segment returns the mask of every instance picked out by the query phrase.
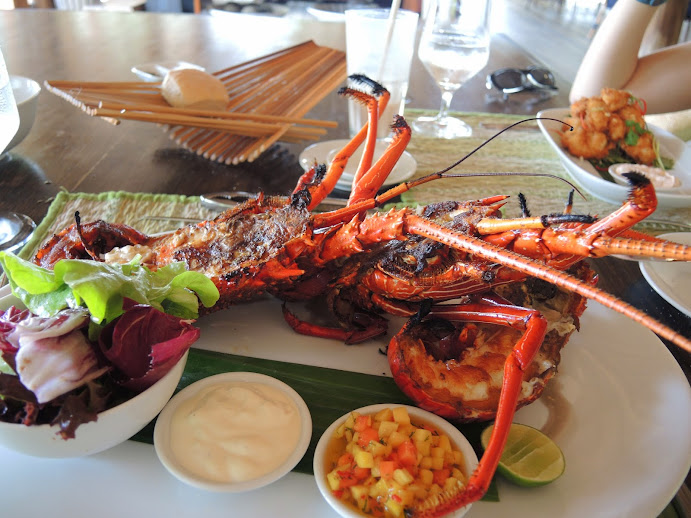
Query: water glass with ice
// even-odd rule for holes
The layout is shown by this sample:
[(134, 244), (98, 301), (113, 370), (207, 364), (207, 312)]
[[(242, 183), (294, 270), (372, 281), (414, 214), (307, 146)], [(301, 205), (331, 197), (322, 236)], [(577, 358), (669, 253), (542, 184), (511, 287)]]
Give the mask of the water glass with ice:
[[(410, 66), (414, 52), (418, 18), (418, 13), (398, 9), (389, 41), (388, 34), (390, 9), (382, 8), (367, 8), (345, 10), (346, 46), (347, 74), (363, 74), (381, 83), (391, 94), (387, 108), (380, 118), (378, 137), (383, 139), (389, 135), (394, 113), (403, 115), (409, 80)], [(349, 130), (351, 136), (355, 135), (367, 121), (367, 113), (364, 107), (353, 100), (349, 100)]]

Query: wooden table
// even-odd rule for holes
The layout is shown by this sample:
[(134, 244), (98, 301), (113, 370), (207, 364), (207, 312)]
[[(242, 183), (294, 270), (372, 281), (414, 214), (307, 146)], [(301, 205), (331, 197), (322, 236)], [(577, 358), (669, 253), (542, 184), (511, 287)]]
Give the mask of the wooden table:
[[(296, 157), (304, 145), (279, 145), (252, 163), (230, 166), (211, 162), (181, 150), (156, 125), (125, 121), (118, 128), (86, 115), (61, 99), (44, 91), (39, 98), (38, 116), (29, 137), (0, 162), (0, 209), (26, 213), (38, 222), (43, 218), (54, 195), (61, 189), (76, 192), (98, 192), (114, 190), (193, 195), (225, 190), (242, 190), (252, 192), (287, 193), (302, 172)], [(297, 18), (252, 17), (250, 24), (246, 15), (225, 14), (221, 17), (155, 13), (79, 12), (26, 9), (0, 12), (0, 41), (10, 74), (28, 76), (38, 81), (53, 80), (127, 81), (135, 79), (129, 69), (136, 64), (182, 60), (196, 63), (214, 71), (312, 38), (318, 44), (344, 49), (344, 25)], [(451, 109), (464, 111), (505, 112), (532, 115), (540, 109), (567, 105), (568, 84), (558, 77), (559, 95), (538, 105), (489, 102), (484, 84), (486, 72), (506, 66), (524, 67), (537, 61), (507, 37), (499, 33), (493, 37), (490, 64), (456, 95)], [(689, 331), (689, 319), (658, 296), (643, 279), (636, 264), (604, 258), (593, 265), (601, 274), (601, 287), (638, 306), (669, 325)], [(437, 109), (440, 97), (439, 90), (415, 57), (409, 93), (411, 108)], [(339, 128), (330, 131), (326, 138), (342, 138), (347, 131), (345, 101), (332, 93), (307, 116), (315, 118), (336, 118)], [(691, 371), (689, 355), (670, 347), (687, 374)]]

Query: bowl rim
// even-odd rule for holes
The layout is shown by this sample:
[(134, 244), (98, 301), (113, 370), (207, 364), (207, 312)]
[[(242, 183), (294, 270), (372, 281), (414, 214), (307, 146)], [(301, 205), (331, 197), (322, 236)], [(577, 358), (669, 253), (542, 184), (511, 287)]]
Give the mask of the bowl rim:
[[(161, 463), (177, 479), (193, 487), (215, 492), (240, 493), (260, 488), (272, 483), (289, 473), (303, 457), (309, 446), (312, 434), (312, 420), (308, 406), (299, 394), (290, 386), (276, 378), (261, 373), (241, 371), (232, 371), (205, 377), (189, 385), (176, 394), (166, 405), (158, 416), (154, 429), (153, 440), (155, 451)], [(248, 382), (264, 384), (277, 389), (290, 398), (297, 408), (301, 424), (301, 432), (295, 449), (277, 469), (256, 478), (239, 482), (215, 482), (196, 476), (178, 465), (167, 443), (170, 420), (179, 406), (204, 388), (225, 382)]]
[[(24, 81), (31, 85), (31, 91), (30, 95), (21, 101), (17, 101), (17, 106), (19, 106), (32, 101), (34, 99), (39, 95), (42, 89), (41, 85), (35, 80), (31, 78), (25, 76), (15, 75), (9, 75), (11, 85), (13, 79), (15, 79)], [(16, 91), (13, 86), (13, 93)]]
[[(329, 442), (337, 427), (346, 420), (353, 411), (362, 414), (374, 414), (386, 408), (405, 407), (411, 417), (418, 417), (430, 423), (446, 434), (455, 446), (461, 450), (471, 471), (475, 469), (479, 463), (475, 450), (463, 433), (447, 420), (437, 415), (412, 405), (388, 403), (370, 405), (349, 411), (334, 421), (324, 432), (316, 445), (313, 461), (313, 470), (316, 483), (319, 491), (330, 506), (341, 516), (347, 518), (359, 518), (363, 516), (355, 511), (333, 496), (326, 480), (326, 471), (324, 465), (324, 456)], [(448, 515), (451, 518), (459, 518), (467, 513), (472, 504), (468, 505)]]

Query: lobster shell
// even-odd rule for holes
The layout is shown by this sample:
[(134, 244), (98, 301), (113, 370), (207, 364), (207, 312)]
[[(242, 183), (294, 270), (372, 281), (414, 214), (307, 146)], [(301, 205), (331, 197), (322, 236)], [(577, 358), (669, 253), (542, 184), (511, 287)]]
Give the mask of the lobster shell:
[[(472, 327), (473, 342), (466, 346), (459, 357), (438, 360), (428, 348), (432, 319), (419, 321), (411, 320), (403, 331), (396, 336), (389, 345), (387, 354), (392, 374), (399, 388), (420, 407), (450, 420), (458, 422), (484, 421), (493, 419), (496, 414), (503, 377), (504, 364), (522, 332), (504, 325), (481, 323), (464, 324)], [(525, 372), (518, 408), (533, 402), (541, 396), (548, 381), (556, 374), (562, 349), (579, 326), (579, 319), (586, 307), (586, 298), (530, 279), (521, 283), (507, 285), (497, 288), (498, 294), (514, 304), (539, 309), (549, 322), (548, 331), (537, 355)], [(585, 281), (594, 285), (598, 277), (585, 263), (579, 263), (572, 272)]]

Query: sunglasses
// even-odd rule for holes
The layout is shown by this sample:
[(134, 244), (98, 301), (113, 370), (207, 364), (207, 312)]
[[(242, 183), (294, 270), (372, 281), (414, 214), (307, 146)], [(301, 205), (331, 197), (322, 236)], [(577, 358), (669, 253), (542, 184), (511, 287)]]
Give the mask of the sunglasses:
[(551, 71), (542, 67), (530, 67), (526, 69), (504, 68), (493, 72), (487, 76), (486, 85), (488, 89), (495, 88), (506, 95), (532, 90), (557, 90), (555, 78)]

